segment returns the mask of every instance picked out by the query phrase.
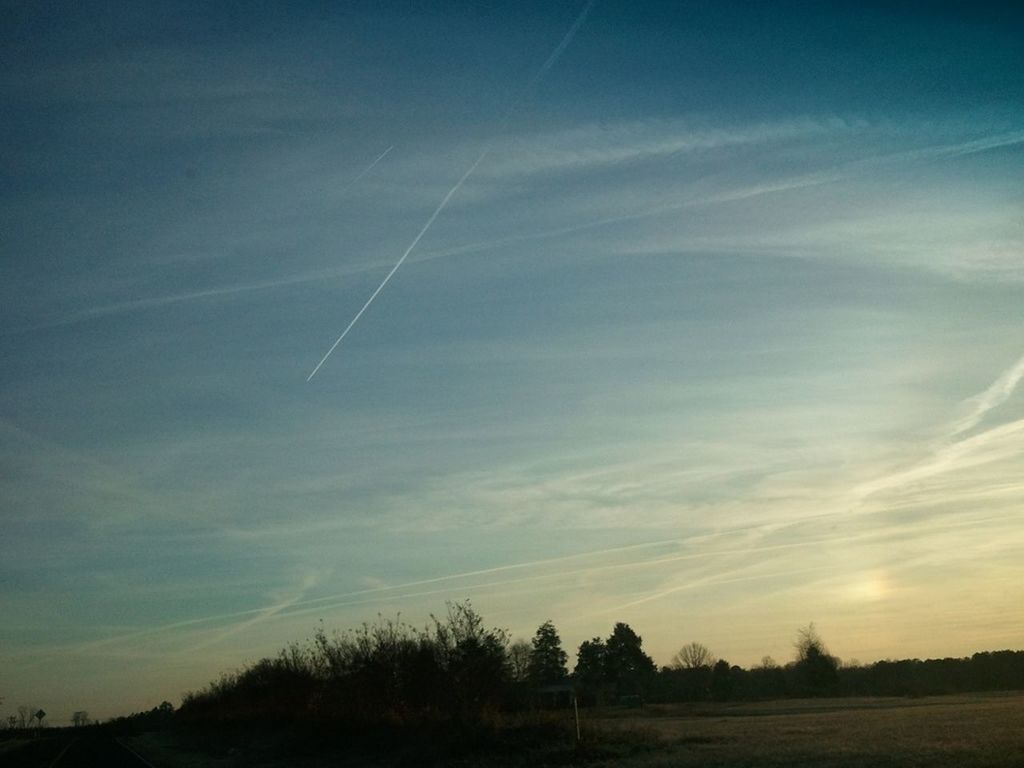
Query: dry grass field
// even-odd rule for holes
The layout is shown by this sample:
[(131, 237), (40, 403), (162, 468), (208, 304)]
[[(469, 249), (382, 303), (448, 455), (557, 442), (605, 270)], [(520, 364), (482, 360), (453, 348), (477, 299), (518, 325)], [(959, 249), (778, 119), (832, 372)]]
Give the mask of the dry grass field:
[(1024, 766), (1024, 695), (1013, 693), (934, 697), (915, 699), (853, 699), (785, 701), (762, 703), (651, 707), (642, 710), (584, 713), (584, 736), (603, 742), (621, 740), (622, 752), (596, 760), (601, 764), (648, 768), (699, 766), (811, 766), (826, 768), (851, 768), (863, 766), (961, 766), (965, 768)]
[(159, 768), (282, 768), (289, 766), (324, 768), (341, 764), (362, 766), (393, 765), (433, 765), (508, 768), (579, 765), (606, 768), (877, 768), (949, 766), (959, 768), (1019, 768), (1024, 765), (1024, 693), (893, 699), (882, 698), (780, 701), (755, 703), (649, 706), (643, 709), (612, 708), (581, 711), (583, 744), (574, 746), (574, 727), (569, 713), (551, 714), (564, 728), (565, 740), (560, 744), (522, 744), (522, 750), (504, 748), (493, 754), (484, 751), (454, 759), (418, 761), (413, 754), (383, 756), (380, 762), (364, 752), (358, 756), (307, 752), (301, 755), (255, 743), (214, 756), (193, 751), (176, 743), (169, 733), (131, 738), (132, 746)]

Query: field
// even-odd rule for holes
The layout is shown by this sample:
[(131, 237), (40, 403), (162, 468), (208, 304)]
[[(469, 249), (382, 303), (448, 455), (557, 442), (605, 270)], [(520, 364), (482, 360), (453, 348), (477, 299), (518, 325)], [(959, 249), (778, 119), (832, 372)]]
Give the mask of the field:
[(591, 734), (602, 741), (614, 740), (613, 734), (621, 733), (623, 741), (621, 754), (599, 762), (648, 768), (680, 766), (811, 766), (852, 768), (862, 766), (1024, 766), (1024, 695), (981, 694), (913, 699), (856, 699), (784, 701), (764, 703), (681, 707), (650, 707), (641, 711), (607, 712), (585, 718), (584, 735)]
[[(453, 759), (419, 761), (406, 753), (397, 765), (524, 766), (586, 765), (629, 768), (750, 767), (881, 768), (899, 766), (957, 766), (963, 768), (1005, 768), (1024, 766), (1024, 693), (893, 699), (882, 698), (780, 701), (759, 703), (649, 706), (642, 709), (581, 709), (583, 744), (575, 746), (571, 712), (553, 714), (564, 727), (565, 740), (560, 744), (523, 744), (522, 751), (479, 752)], [(337, 765), (341, 758), (346, 765), (377, 766), (373, 758), (322, 754), (282, 755), (266, 748), (234, 749), (211, 757), (179, 748), (163, 734), (138, 737), (131, 743), (159, 768), (265, 767)]]

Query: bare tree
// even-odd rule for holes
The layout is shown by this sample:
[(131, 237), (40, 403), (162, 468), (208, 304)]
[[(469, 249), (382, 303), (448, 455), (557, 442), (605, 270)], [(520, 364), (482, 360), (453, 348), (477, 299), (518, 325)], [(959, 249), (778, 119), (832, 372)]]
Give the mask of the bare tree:
[(796, 668), (799, 678), (807, 693), (811, 695), (825, 695), (836, 691), (839, 681), (839, 659), (829, 653), (824, 642), (811, 622), (807, 627), (798, 630), (797, 638), (794, 643), (797, 653)]
[(673, 657), (671, 666), (677, 669), (693, 669), (710, 668), (714, 666), (716, 659), (707, 647), (700, 643), (696, 642), (691, 642), (682, 647)]
[(797, 661), (804, 661), (810, 657), (824, 655), (828, 653), (827, 649), (823, 641), (812, 622), (806, 627), (798, 629), (797, 638), (794, 643), (797, 653)]
[(18, 706), (17, 710), (18, 722), (18, 727), (23, 729), (29, 727), (36, 711), (36, 707), (22, 704)]
[(524, 639), (517, 639), (510, 645), (508, 653), (511, 676), (514, 682), (525, 682), (528, 677), (530, 656), (532, 649), (531, 643)]
[(76, 727), (84, 726), (89, 724), (89, 719), (88, 712), (83, 710), (75, 711), (72, 716), (72, 724)]

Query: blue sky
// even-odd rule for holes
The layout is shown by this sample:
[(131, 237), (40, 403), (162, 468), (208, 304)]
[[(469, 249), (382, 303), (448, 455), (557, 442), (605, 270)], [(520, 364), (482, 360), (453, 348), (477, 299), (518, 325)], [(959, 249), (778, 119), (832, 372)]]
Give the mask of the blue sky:
[[(597, 3), (569, 35), (585, 4), (467, 3), (233, 5), (174, 3), (15, 9), (4, 31), (0, 276), (0, 692), (6, 708), (35, 703), (59, 720), (82, 708), (100, 717), (155, 705), (325, 626), (344, 627), (394, 612), (417, 624), (452, 600), (471, 598), (486, 619), (524, 637), (552, 617), (569, 649), (628, 620), (660, 664), (691, 639), (736, 663), (790, 658), (795, 630), (813, 620), (836, 654), (851, 659), (960, 654), (1021, 645), (1024, 356), (1024, 85), (1019, 13), (999, 4), (917, 10), (913, 4)], [(487, 151), (341, 345), (308, 383), (309, 374), (470, 166)]]

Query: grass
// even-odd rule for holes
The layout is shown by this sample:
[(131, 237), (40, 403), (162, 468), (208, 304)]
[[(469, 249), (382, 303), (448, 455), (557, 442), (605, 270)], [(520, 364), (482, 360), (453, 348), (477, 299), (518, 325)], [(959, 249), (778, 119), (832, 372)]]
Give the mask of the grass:
[[(575, 746), (571, 713), (560, 712), (506, 724), (492, 744), (458, 755), (449, 754), (441, 762), (410, 750), (391, 750), (382, 755), (364, 751), (349, 753), (335, 745), (328, 749), (296, 745), (295, 741), (254, 740), (242, 746), (202, 749), (174, 739), (171, 733), (150, 734), (130, 740), (133, 747), (159, 768), (266, 768), (335, 766), (426, 765), (503, 768), (585, 765), (589, 768), (812, 768), (883, 768), (937, 766), (957, 766), (961, 768), (1010, 768), (1024, 765), (1024, 693), (930, 697), (915, 699), (881, 699), (790, 700), (758, 703), (649, 706), (644, 710), (611, 708), (581, 711), (583, 743)], [(547, 741), (534, 739), (540, 727), (546, 728)]]
[(841, 768), (956, 765), (965, 768), (995, 768), (1024, 765), (1024, 695), (989, 694), (911, 699), (854, 699), (797, 701), (694, 707), (653, 707), (640, 713), (594, 713), (587, 730), (601, 735), (640, 728), (658, 743), (658, 747), (624, 761), (617, 760), (607, 763), (632, 768), (776, 766), (814, 766), (818, 768)]

